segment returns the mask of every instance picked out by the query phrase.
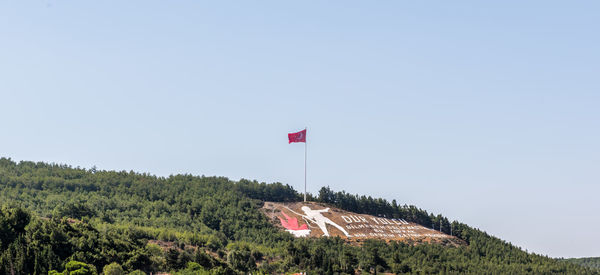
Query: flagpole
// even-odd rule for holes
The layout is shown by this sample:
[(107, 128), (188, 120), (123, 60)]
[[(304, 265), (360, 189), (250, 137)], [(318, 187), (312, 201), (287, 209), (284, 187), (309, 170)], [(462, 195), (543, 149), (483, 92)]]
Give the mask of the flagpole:
[[(305, 187), (304, 190), (304, 202), (306, 202), (306, 188), (307, 184), (306, 175), (307, 175), (306, 171), (307, 165), (307, 135), (305, 135), (305, 155), (304, 178)], [(307, 129), (305, 126), (305, 130)]]

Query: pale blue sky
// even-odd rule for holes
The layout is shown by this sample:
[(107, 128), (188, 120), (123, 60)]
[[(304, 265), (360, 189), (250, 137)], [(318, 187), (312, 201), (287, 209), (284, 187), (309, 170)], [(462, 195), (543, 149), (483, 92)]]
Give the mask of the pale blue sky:
[(190, 173), (283, 182), (303, 190), (303, 145), (287, 143), (287, 133), (308, 127), (308, 157), (309, 191), (314, 193), (322, 186), (410, 203), (472, 225), (533, 252), (559, 257), (600, 256), (600, 181), (600, 37), (599, 2), (523, 1), (331, 1), (0, 1), (0, 155), (19, 160), (48, 161), (101, 169), (132, 170), (157, 174)]

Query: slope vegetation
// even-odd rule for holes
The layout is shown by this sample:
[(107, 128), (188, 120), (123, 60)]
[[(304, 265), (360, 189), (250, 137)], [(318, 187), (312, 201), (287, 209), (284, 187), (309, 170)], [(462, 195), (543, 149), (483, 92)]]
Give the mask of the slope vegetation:
[[(298, 202), (302, 198), (290, 186), (279, 183), (268, 184), (244, 180), (235, 183), (226, 178), (185, 175), (161, 177), (133, 172), (75, 168), (65, 165), (13, 161), (2, 157), (0, 164), (0, 274), (46, 274), (50, 271), (77, 270), (83, 274), (121, 268), (127, 272), (169, 272), (181, 274), (237, 274), (250, 272), (267, 274), (306, 271), (318, 274), (353, 274), (363, 272), (478, 274), (494, 272), (520, 274), (566, 273), (571, 274), (599, 274), (587, 268), (530, 253), (478, 230), (457, 222), (452, 223), (453, 233), (466, 245), (450, 246), (433, 243), (412, 244), (401, 241), (366, 240), (359, 245), (350, 245), (340, 237), (298, 238), (276, 227), (261, 210), (266, 201), (286, 203)], [(427, 226), (441, 223), (443, 233), (450, 229), (450, 223), (440, 215), (432, 215), (413, 206), (400, 206), (395, 202), (348, 194), (323, 188), (318, 196), (309, 199), (360, 214), (389, 217)]]

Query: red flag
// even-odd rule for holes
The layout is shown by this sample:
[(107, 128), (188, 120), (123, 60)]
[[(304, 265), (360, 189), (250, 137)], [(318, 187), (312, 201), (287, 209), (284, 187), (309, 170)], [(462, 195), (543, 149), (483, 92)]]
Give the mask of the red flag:
[(307, 130), (306, 129), (295, 133), (289, 133), (288, 135), (289, 143), (298, 142), (306, 142), (306, 134)]

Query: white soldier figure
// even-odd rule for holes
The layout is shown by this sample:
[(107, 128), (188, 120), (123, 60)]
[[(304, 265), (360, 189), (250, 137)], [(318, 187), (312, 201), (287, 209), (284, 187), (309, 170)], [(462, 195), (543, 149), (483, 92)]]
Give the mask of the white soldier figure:
[(304, 212), (305, 213), (307, 218), (313, 222), (317, 224), (324, 234), (324, 236), (330, 236), (326, 227), (326, 224), (329, 224), (337, 228), (341, 231), (348, 237), (350, 237), (350, 235), (346, 230), (345, 232), (344, 228), (338, 225), (332, 221), (328, 218), (323, 216), (321, 213), (330, 211), (329, 210), (329, 208), (327, 208), (319, 210), (313, 210), (311, 209), (307, 206), (302, 206), (301, 208)]

